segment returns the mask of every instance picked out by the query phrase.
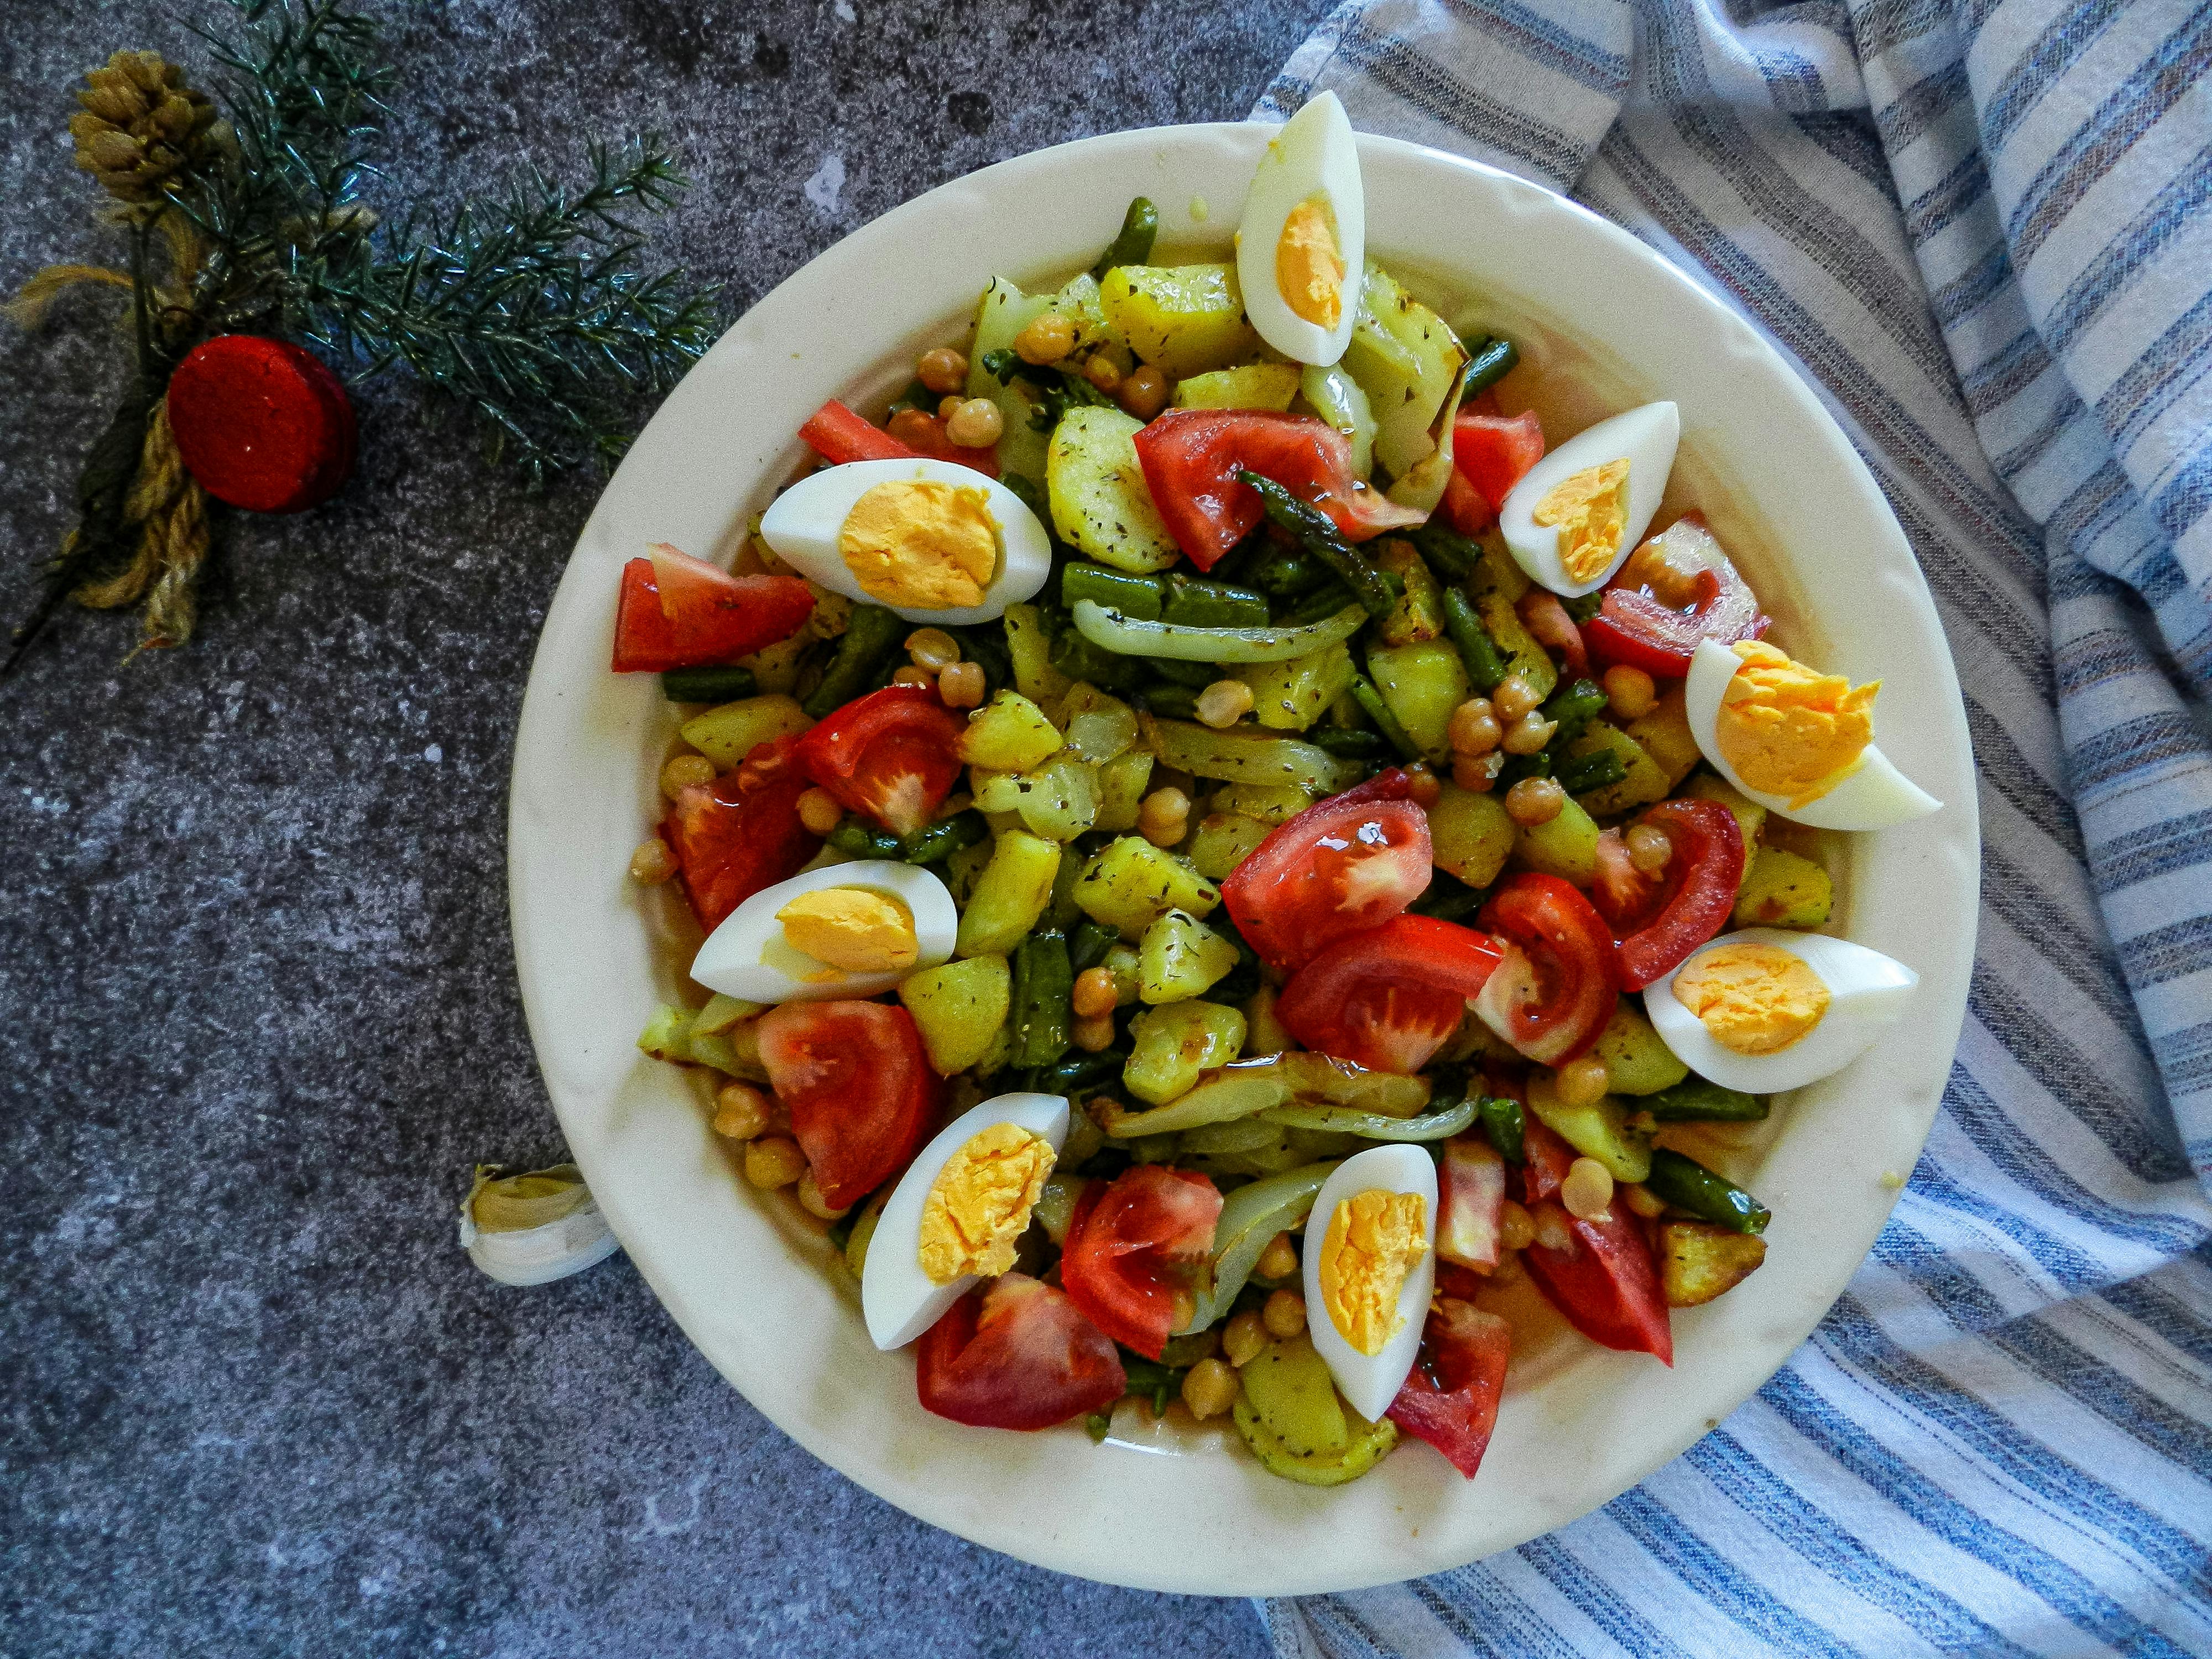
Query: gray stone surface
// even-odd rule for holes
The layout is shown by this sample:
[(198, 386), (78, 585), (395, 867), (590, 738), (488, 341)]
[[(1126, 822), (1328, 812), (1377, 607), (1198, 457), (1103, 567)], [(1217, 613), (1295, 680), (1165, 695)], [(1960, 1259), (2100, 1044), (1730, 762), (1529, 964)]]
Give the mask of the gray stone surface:
[[(507, 931), (502, 827), (511, 732), (538, 623), (592, 490), (570, 487), (532, 501), (485, 473), (402, 381), (363, 392), (362, 468), (336, 502), (307, 517), (232, 521), (195, 645), (121, 666), (132, 624), (71, 611), (0, 695), (0, 1654), (150, 1655), (1261, 1652), (1249, 1607), (1120, 1592), (1022, 1566), (919, 1525), (813, 1462), (720, 1382), (621, 1260), (539, 1292), (498, 1290), (454, 1249), (452, 1215), (475, 1160), (550, 1161), (562, 1151), (525, 1036)], [(1105, 0), (459, 0), (384, 6), (403, 73), (394, 185), (436, 199), (526, 155), (573, 171), (587, 134), (658, 126), (678, 140), (699, 185), (661, 248), (729, 282), (732, 313), (843, 232), (930, 185), (1004, 155), (1104, 129), (1241, 114), (1309, 21), (1314, 1)], [(0, 3), (0, 280), (11, 287), (45, 260), (110, 253), (64, 138), (64, 81), (125, 44), (191, 58), (174, 9), (144, 0), (89, 6)], [(37, 337), (0, 325), (0, 607), (19, 615), (64, 520), (77, 458), (120, 383), (112, 301), (74, 298)]]

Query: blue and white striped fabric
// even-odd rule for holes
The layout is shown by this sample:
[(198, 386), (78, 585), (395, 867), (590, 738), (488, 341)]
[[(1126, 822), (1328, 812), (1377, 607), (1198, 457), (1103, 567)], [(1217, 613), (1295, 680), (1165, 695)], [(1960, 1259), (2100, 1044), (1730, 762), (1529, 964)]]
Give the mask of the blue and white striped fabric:
[(1874, 468), (1918, 553), (1954, 649), (1978, 761), (1985, 854), (1980, 945), (1969, 1015), (1944, 1112), (1875, 1253), (1808, 1345), (1754, 1398), (1679, 1461), (1600, 1512), (1518, 1551), (1402, 1587), (1266, 1606), (1277, 1647), (1288, 1655), (2212, 1655), (2212, 758), (2202, 710), (2212, 678), (2212, 5), (2168, 0), (1356, 0), (1330, 15), (1270, 89), (1259, 113), (1279, 118), (1320, 87), (1338, 90), (1357, 125), (1476, 156), (1556, 186), (1626, 227), (1742, 312), (1802, 368)]

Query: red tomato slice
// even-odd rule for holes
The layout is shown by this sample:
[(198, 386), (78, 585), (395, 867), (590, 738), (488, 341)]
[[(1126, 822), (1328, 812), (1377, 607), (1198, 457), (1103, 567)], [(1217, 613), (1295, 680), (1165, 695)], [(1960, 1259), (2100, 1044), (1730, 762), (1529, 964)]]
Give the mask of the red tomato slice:
[(1418, 1072), (1458, 1029), (1469, 1000), (1480, 993), (1501, 959), (1496, 945), (1474, 930), (1435, 918), (1402, 914), (1374, 928), (1335, 940), (1292, 976), (1278, 1000), (1277, 1015), (1289, 1032), (1308, 1048), (1366, 1067), (1408, 1074)]
[(1674, 799), (1660, 803), (1644, 814), (1639, 823), (1665, 830), (1673, 843), (1672, 857), (1661, 877), (1662, 897), (1652, 919), (1620, 940), (1616, 957), (1620, 983), (1625, 990), (1638, 991), (1666, 975), (1728, 925), (1745, 870), (1745, 850), (1739, 822), (1725, 805), (1705, 799)]
[(1285, 971), (1298, 968), (1331, 939), (1376, 926), (1406, 909), (1431, 880), (1433, 851), (1425, 813), (1409, 799), (1411, 781), (1401, 770), (1393, 769), (1364, 784), (1311, 806), (1276, 828), (1220, 884), (1224, 902), (1243, 937), (1266, 962)]
[(848, 703), (803, 735), (793, 755), (799, 764), (815, 782), (850, 810), (867, 815), (896, 834), (908, 835), (925, 825), (949, 793), (962, 769), (957, 749), (964, 723), (927, 687), (893, 684)]
[(1158, 1359), (1175, 1322), (1180, 1284), (1211, 1249), (1223, 1197), (1206, 1176), (1155, 1165), (1139, 1165), (1127, 1171), (1109, 1185), (1095, 1182), (1086, 1187), (1071, 1219), (1060, 1262), (1061, 1283), (1077, 1310), (1108, 1336), (1148, 1358)]
[(1577, 1218), (1548, 1199), (1533, 1206), (1540, 1239), (1547, 1233), (1563, 1233), (1567, 1242), (1564, 1249), (1532, 1243), (1522, 1257), (1532, 1281), (1573, 1327), (1600, 1345), (1621, 1351), (1649, 1352), (1671, 1366), (1673, 1350), (1670, 1322), (1651, 1252), (1644, 1234), (1624, 1204), (1616, 1204), (1596, 1218)]
[(1210, 568), (1261, 521), (1264, 511), (1257, 491), (1237, 480), (1238, 471), (1249, 471), (1272, 480), (1326, 513), (1347, 538), (1355, 541), (1425, 521), (1426, 513), (1397, 506), (1352, 476), (1349, 441), (1316, 417), (1256, 410), (1177, 410), (1161, 414), (1135, 435), (1135, 447), (1153, 501), (1177, 544), (1202, 570)]
[(1529, 1114), (1526, 1115), (1524, 1102), (1522, 1202), (1531, 1206), (1556, 1196), (1577, 1154), (1561, 1136)]
[(799, 428), (799, 437), (834, 465), (864, 460), (911, 459), (919, 453), (876, 426), (836, 399), (828, 401)]
[(924, 1409), (954, 1421), (976, 1426), (1027, 1431), (1043, 1429), (1085, 1413), (1109, 1409), (1127, 1389), (1126, 1375), (1111, 1340), (1083, 1318), (1066, 1295), (1027, 1275), (1010, 1271), (960, 1301), (919, 1339), (916, 1351), (918, 1396)]
[(1496, 512), (1455, 465), (1448, 477), (1441, 507), (1449, 523), (1461, 536), (1478, 537), (1495, 522)]
[(734, 576), (706, 561), (695, 559), (664, 544), (655, 548), (651, 557), (629, 560), (623, 568), (611, 670), (618, 673), (651, 672), (729, 662), (787, 638), (807, 621), (814, 605), (813, 595), (799, 578), (782, 575)]
[(1532, 635), (1559, 659), (1568, 678), (1587, 678), (1589, 671), (1589, 659), (1582, 631), (1572, 620), (1558, 596), (1540, 588), (1531, 587), (1516, 604), (1516, 611)]
[(1583, 894), (1562, 878), (1528, 871), (1510, 878), (1496, 890), (1480, 915), (1482, 925), (1501, 936), (1506, 946), (1504, 963), (1483, 988), (1475, 1010), (1492, 1030), (1528, 1059), (1555, 1066), (1593, 1045), (1612, 1014), (1615, 1000), (1613, 937), (1603, 919)]
[[(1695, 647), (1705, 638), (1728, 644), (1763, 636), (1770, 620), (1759, 611), (1756, 597), (1699, 516), (1690, 513), (1638, 548), (1604, 592), (1601, 611), (1584, 628), (1589, 647), (1605, 663), (1632, 665), (1661, 678), (1686, 677)], [(1649, 568), (1648, 553), (1656, 550), (1678, 576), (1664, 599), (1638, 579)]]
[(687, 787), (672, 804), (660, 832), (675, 855), (684, 890), (702, 927), (711, 933), (746, 897), (795, 874), (818, 851), (822, 842), (805, 829), (798, 814), (797, 800), (809, 785), (802, 775), (772, 777), (756, 782), (742, 769), (707, 785)]
[(788, 1109), (793, 1130), (825, 1204), (841, 1209), (859, 1201), (902, 1169), (939, 1122), (944, 1091), (910, 1015), (904, 1007), (869, 1001), (785, 1002), (762, 1017), (757, 1030), (760, 1056), (775, 1093)]
[(1505, 1167), (1502, 1157), (1486, 1139), (1468, 1135), (1446, 1141), (1439, 1167), (1439, 1198), (1436, 1245), (1437, 1255), (1444, 1261), (1486, 1271), (1496, 1267), (1500, 1253), (1502, 1206), (1505, 1191)]
[(1595, 874), (1590, 889), (1593, 903), (1619, 938), (1638, 929), (1656, 910), (1662, 899), (1662, 873), (1646, 873), (1637, 869), (1631, 860), (1621, 830), (1609, 828), (1600, 836), (1595, 854)]
[(1453, 465), (1494, 512), (1501, 508), (1508, 493), (1545, 453), (1545, 441), (1540, 420), (1532, 410), (1510, 419), (1492, 414), (1463, 410), (1455, 418)]
[(1424, 1328), (1418, 1361), (1386, 1414), (1398, 1427), (1435, 1447), (1468, 1479), (1474, 1478), (1496, 1423), (1510, 1353), (1510, 1322), (1453, 1297), (1438, 1297), (1432, 1304)]

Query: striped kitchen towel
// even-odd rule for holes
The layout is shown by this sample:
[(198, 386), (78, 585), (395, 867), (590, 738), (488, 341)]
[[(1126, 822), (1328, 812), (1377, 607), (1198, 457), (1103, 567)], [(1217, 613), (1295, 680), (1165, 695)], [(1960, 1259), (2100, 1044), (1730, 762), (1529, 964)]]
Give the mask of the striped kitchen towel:
[(1391, 1589), (1265, 1605), (1284, 1655), (2212, 1655), (2212, 5), (2177, 0), (1354, 0), (1328, 18), (1269, 90), (1258, 113), (1280, 119), (1321, 87), (1336, 89), (1358, 126), (1475, 156), (1563, 190), (1631, 230), (1744, 314), (1799, 367), (1874, 469), (1915, 547), (1949, 633), (1978, 761), (1984, 854), (1979, 951), (1961, 1048), (1930, 1144), (1870, 1259), (1808, 1345), (1766, 1387), (1683, 1457), (1602, 1510), (1514, 1553)]

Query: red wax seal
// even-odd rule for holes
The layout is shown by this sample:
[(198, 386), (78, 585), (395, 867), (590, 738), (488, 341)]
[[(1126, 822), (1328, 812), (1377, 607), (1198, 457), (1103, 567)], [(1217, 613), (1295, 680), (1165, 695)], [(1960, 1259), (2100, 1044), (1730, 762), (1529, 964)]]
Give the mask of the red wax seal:
[(335, 493), (353, 469), (357, 431), (351, 406), (340, 381), (323, 362), (295, 344), (258, 336), (233, 335), (211, 338), (193, 349), (174, 370), (167, 389), (169, 422), (185, 465), (210, 495), (235, 507), (262, 512), (295, 512), (316, 506)]

